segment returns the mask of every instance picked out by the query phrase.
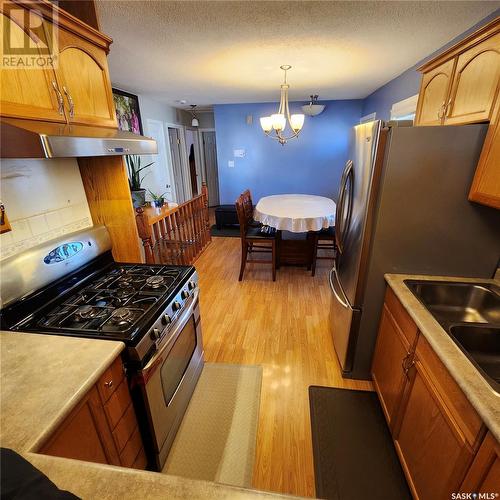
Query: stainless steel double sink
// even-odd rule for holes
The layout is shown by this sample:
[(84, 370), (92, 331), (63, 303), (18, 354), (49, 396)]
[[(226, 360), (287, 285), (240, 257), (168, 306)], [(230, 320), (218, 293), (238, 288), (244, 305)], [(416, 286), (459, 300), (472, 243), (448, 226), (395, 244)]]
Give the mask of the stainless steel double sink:
[(500, 288), (494, 284), (458, 282), (414, 280), (405, 280), (405, 284), (441, 325), (452, 339), (476, 367), (485, 379), (496, 392), (500, 394)]

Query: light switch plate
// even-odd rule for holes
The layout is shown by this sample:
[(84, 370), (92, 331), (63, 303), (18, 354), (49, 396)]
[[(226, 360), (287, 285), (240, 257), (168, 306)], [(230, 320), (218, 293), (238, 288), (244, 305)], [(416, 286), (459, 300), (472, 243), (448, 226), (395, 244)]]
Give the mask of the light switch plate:
[(241, 158), (245, 157), (246, 154), (245, 149), (234, 149), (233, 152), (235, 158)]
[(236, 163), (232, 160), (229, 160), (228, 163), (228, 167), (230, 168), (234, 168), (235, 164)]

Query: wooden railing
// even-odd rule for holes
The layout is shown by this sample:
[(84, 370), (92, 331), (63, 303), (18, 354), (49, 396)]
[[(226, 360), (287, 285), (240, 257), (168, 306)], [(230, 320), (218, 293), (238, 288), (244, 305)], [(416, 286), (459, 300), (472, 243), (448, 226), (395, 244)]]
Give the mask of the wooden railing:
[(166, 264), (185, 265), (193, 263), (211, 241), (208, 207), (208, 193), (207, 186), (203, 184), (201, 194), (182, 204), (173, 208), (164, 207), (159, 210), (152, 207), (136, 209), (136, 220), (139, 234), (144, 248), (146, 263), (151, 264)]

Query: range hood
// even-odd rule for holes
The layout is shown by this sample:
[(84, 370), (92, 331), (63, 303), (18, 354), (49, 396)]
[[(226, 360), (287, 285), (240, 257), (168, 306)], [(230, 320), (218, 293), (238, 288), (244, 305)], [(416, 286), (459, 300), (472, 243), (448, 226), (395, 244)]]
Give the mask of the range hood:
[(0, 157), (5, 158), (47, 158), (70, 157), (85, 157), (134, 154), (157, 154), (157, 144), (154, 139), (111, 128), (92, 126), (63, 124), (31, 120), (2, 118), (0, 126)]

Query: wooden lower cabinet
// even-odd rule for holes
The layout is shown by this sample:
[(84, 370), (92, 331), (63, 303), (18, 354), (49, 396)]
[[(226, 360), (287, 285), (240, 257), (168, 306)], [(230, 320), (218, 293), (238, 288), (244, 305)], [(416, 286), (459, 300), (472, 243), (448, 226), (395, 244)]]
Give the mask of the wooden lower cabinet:
[(493, 488), (498, 482), (500, 468), (499, 445), (489, 434), (485, 439), (486, 429), (480, 417), (423, 335), (419, 333), (416, 326), (391, 289), (387, 290), (372, 367), (374, 384), (391, 432), (398, 455), (414, 498), (423, 500), (451, 498), (452, 492), (467, 491), (477, 491), (484, 484), (484, 488)]
[(78, 459), (98, 463), (119, 465), (118, 455), (114, 446), (112, 436), (106, 421), (102, 405), (95, 387), (93, 387), (77, 407), (56, 431), (52, 437), (41, 449), (40, 453), (61, 457)]
[[(397, 300), (392, 291), (388, 289), (380, 323), (378, 337), (372, 366), (373, 380), (376, 389), (387, 421), (391, 428), (395, 425), (395, 421), (407, 379), (405, 368), (406, 363), (410, 362), (411, 353), (417, 333), (417, 328)], [(395, 317), (400, 317), (399, 325)]]
[(147, 463), (135, 413), (120, 357), (118, 357), (86, 395), (83, 399), (40, 449), (40, 453), (49, 455), (82, 460), (99, 463), (144, 469)]
[(485, 438), (472, 464), (460, 489), (461, 492), (472, 492), (485, 494), (489, 494), (491, 498), (496, 498), (494, 494), (500, 494), (500, 445), (489, 432)]
[(401, 422), (394, 435), (395, 444), (410, 487), (415, 498), (426, 499), (450, 498), (451, 493), (458, 490), (473, 456), (473, 452), (457, 425), (451, 417), (431, 379), (419, 359), (416, 358), (410, 383), (411, 387), (403, 405)]

